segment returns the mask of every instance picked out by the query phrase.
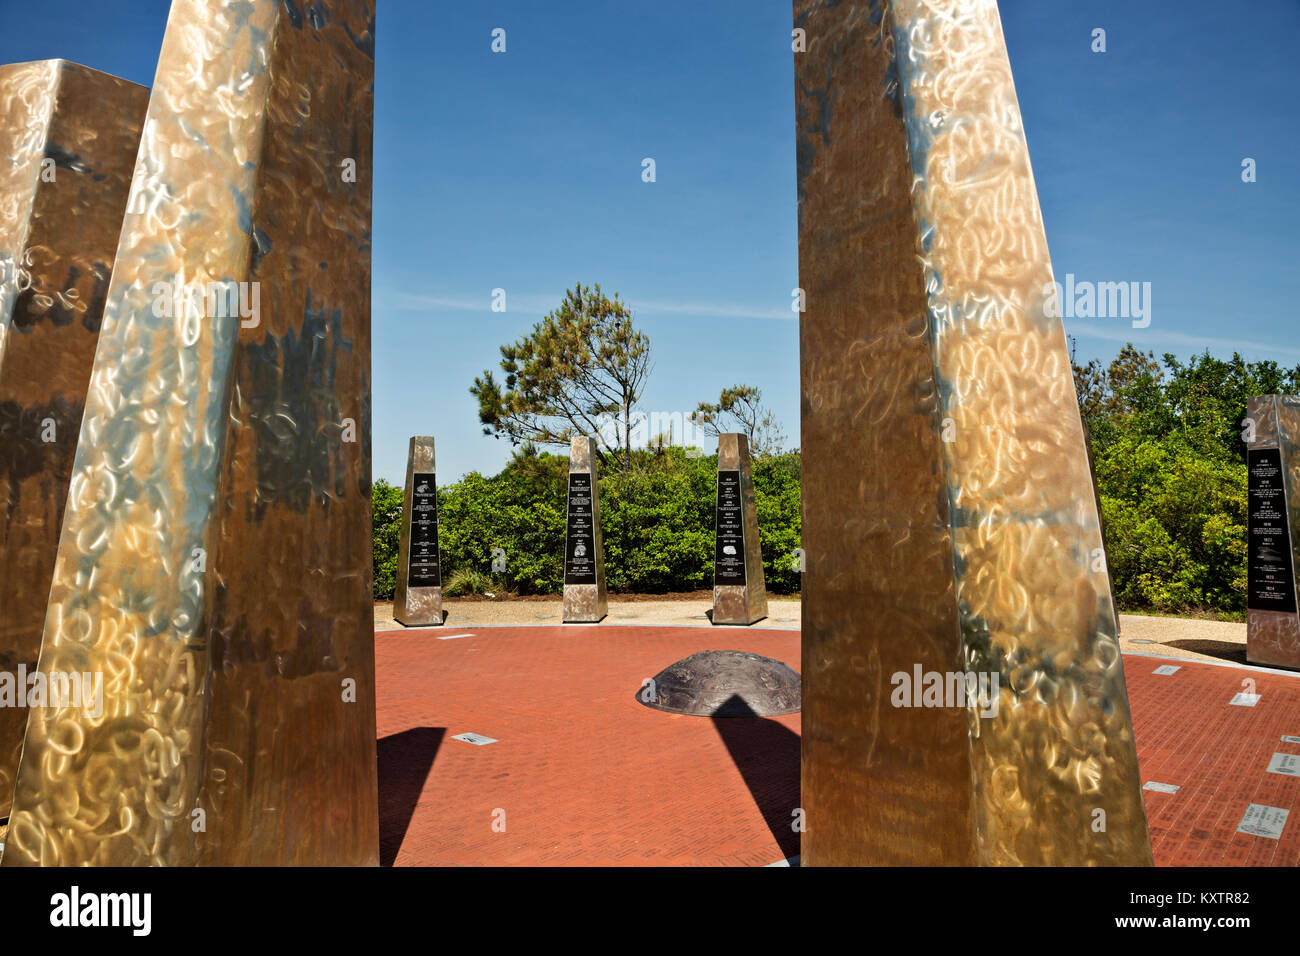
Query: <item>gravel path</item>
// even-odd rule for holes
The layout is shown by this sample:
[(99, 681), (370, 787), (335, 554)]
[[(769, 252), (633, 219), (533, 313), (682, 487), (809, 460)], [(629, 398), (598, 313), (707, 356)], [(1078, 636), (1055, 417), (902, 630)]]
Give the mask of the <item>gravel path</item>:
[(1247, 624), (1211, 620), (1145, 616), (1120, 614), (1120, 642), (1122, 652), (1178, 657), (1194, 660), (1219, 661), (1246, 664)]
[[(1121, 650), (1127, 652), (1246, 664), (1246, 627), (1245, 623), (1122, 614), (1120, 618)], [(491, 625), (561, 624), (562, 605), (559, 599), (464, 600), (452, 598), (444, 601), (445, 625), (460, 628)], [(701, 591), (696, 595), (667, 600), (610, 596), (607, 624), (708, 626), (707, 612), (711, 610), (711, 591)], [(769, 616), (753, 627), (798, 630), (801, 623), (801, 601), (797, 598), (769, 596)], [(392, 618), (392, 602), (375, 603), (375, 629), (401, 628)]]
[[(560, 599), (536, 600), (464, 601), (452, 598), (444, 601), (445, 625), (464, 628), (479, 625), (532, 625), (561, 624), (562, 604)], [(709, 626), (708, 612), (712, 610), (712, 592), (707, 590), (696, 597), (672, 600), (621, 600), (616, 594), (608, 598), (608, 615), (604, 623), (627, 625), (690, 625)], [(799, 630), (801, 605), (799, 598), (782, 598), (769, 595), (769, 616), (753, 627)], [(402, 627), (392, 620), (392, 602), (377, 602), (375, 606), (375, 626), (377, 630)]]

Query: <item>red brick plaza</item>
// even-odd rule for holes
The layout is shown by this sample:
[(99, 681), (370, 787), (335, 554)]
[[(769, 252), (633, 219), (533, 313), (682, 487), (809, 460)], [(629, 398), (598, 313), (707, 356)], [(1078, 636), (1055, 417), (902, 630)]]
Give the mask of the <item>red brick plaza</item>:
[[(769, 865), (798, 854), (798, 834), (790, 827), (799, 801), (799, 717), (710, 719), (666, 714), (643, 706), (635, 699), (642, 682), (678, 659), (704, 649), (740, 649), (785, 661), (799, 670), (799, 632), (737, 628), (567, 625), (382, 631), (376, 634), (381, 851), (385, 865)], [(1175, 792), (1144, 791), (1157, 865), (1300, 865), (1300, 778), (1267, 771), (1273, 753), (1300, 754), (1300, 744), (1284, 742), (1282, 736), (1300, 737), (1300, 675), (1139, 655), (1124, 655), (1143, 782), (1179, 788)], [(1250, 803), (1291, 811), (1279, 839), (1236, 832)], [(497, 741), (482, 746), (454, 738), (465, 733)], [(1231, 703), (1238, 694), (1257, 694), (1253, 707)], [(1161, 666), (1179, 668), (1171, 674), (1154, 673)]]

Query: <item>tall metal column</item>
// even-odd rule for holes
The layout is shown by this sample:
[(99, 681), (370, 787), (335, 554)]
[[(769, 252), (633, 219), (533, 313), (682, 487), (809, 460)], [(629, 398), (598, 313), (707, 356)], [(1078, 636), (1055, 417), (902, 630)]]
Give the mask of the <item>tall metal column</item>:
[(608, 614), (600, 517), (598, 464), (595, 439), (577, 435), (570, 440), (570, 465), (566, 505), (566, 529), (563, 577), (562, 621), (568, 623), (598, 623)]
[(748, 625), (765, 618), (768, 612), (751, 461), (747, 435), (740, 433), (721, 433), (719, 438), (717, 480), (718, 486), (715, 514), (715, 543), (712, 623)]
[(803, 500), (803, 862), (810, 864), (1150, 864), (1151, 854), (1096, 506), (1062, 325), (1047, 303), (1052, 271), (998, 12), (993, 0), (795, 1), (794, 27), (805, 32), (805, 52), (796, 52), (800, 280), (808, 308), (801, 321)]
[(45, 622), (39, 669), (104, 674), (103, 712), (74, 706), (34, 712), (28, 724), (4, 864), (377, 864), (378, 844), (370, 514), (370, 261), (374, 0), (320, 0), (310, 5), (224, 0), (175, 0), (169, 16), (98, 345)]
[(60, 59), (0, 66), (0, 676), (0, 818), (8, 816), (28, 712), (25, 706), (28, 673), (35, 671), (61, 525), (94, 355), (148, 97), (144, 87)]
[(442, 588), (437, 501), (435, 439), (428, 436), (414, 436), (410, 439), (393, 607), (393, 619), (407, 627), (438, 626), (442, 624)]
[(1252, 662), (1300, 669), (1300, 616), (1298, 612), (1296, 568), (1300, 566), (1300, 396), (1265, 395), (1251, 398), (1248, 404), (1248, 546), (1247, 657)]

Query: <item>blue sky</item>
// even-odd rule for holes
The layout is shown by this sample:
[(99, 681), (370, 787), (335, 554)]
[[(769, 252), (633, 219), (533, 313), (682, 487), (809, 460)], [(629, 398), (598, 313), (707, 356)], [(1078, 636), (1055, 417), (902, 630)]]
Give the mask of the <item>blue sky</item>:
[[(797, 283), (791, 18), (788, 0), (559, 0), (455, 4), (434, 0), (378, 0), (373, 318), (375, 477), (402, 478), (409, 434), (435, 434), (442, 481), (472, 470), (495, 472), (509, 456), (508, 444), (482, 435), (468, 386), (483, 369), (496, 367), (499, 346), (523, 335), (577, 281), (619, 292), (652, 342), (654, 365), (643, 408), (685, 412), (737, 381), (759, 386), (794, 444), (798, 435), (798, 344), (789, 293)], [(1126, 340), (1183, 356), (1203, 350), (1300, 364), (1294, 305), (1299, 291), (1300, 69), (1292, 48), (1300, 32), (1298, 0), (1251, 0), (1249, 17), (1212, 2), (1002, 0), (1001, 10), (1056, 273), (1096, 281), (1150, 281), (1152, 325), (1140, 331), (1123, 319), (1066, 320), (1081, 359), (1110, 358)], [(169, 4), (152, 0), (0, 0), (0, 62), (61, 57), (150, 85)], [(491, 53), (491, 30), (506, 29), (506, 54)], [(507, 313), (489, 311), (494, 288), (506, 289)], [(1244, 157), (1257, 160), (1257, 182), (1240, 180)], [(641, 182), (641, 161), (655, 158), (657, 182)], [(1106, 29), (1107, 52), (1091, 52), (1092, 30)]]

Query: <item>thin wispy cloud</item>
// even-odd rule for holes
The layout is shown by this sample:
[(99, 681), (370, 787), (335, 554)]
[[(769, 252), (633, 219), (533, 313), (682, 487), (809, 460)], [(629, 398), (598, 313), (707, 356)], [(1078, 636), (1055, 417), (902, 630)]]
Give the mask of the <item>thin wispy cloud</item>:
[(1198, 352), (1208, 348), (1213, 352), (1226, 353), (1236, 352), (1261, 354), (1271, 358), (1300, 358), (1300, 348), (1281, 345), (1275, 342), (1258, 342), (1245, 339), (1210, 337), (1157, 328), (1135, 329), (1126, 324), (1111, 327), (1066, 319), (1066, 331), (1071, 334), (1143, 346), (1173, 345), (1190, 346)]
[[(766, 308), (740, 303), (725, 303), (677, 302), (621, 297), (635, 315), (656, 316), (682, 316), (774, 320), (792, 320), (798, 316), (787, 307), (783, 310), (778, 307)], [(491, 312), (492, 300), (491, 289), (482, 295), (397, 293), (390, 298), (380, 294), (375, 303), (376, 309), (403, 312)], [(563, 300), (564, 294), (511, 293), (506, 289), (507, 311), (542, 315), (552, 310)]]
[[(1198, 352), (1207, 348), (1217, 353), (1254, 353), (1281, 359), (1300, 359), (1300, 347), (1234, 338), (1210, 337), (1154, 327), (1138, 330), (1125, 323), (1109, 326), (1066, 318), (1066, 332), (1077, 336), (1152, 347), (1190, 347)], [(750, 304), (722, 302), (718, 303), (635, 299), (623, 298), (636, 316), (680, 316), (727, 319), (794, 320), (798, 315), (786, 307), (763, 308)], [(388, 300), (381, 296), (375, 303), (377, 309), (404, 312), (491, 312), (492, 296), (489, 290), (481, 296), (463, 294), (420, 294), (398, 293)], [(563, 294), (511, 293), (507, 292), (508, 312), (543, 315), (555, 308), (563, 298)]]
[[(380, 295), (375, 301), (375, 308), (389, 311), (426, 313), (431, 312), (492, 312), (492, 289), (486, 289), (482, 295), (456, 294), (423, 294), (397, 293), (391, 296)], [(554, 308), (563, 299), (563, 294), (552, 296), (520, 294), (511, 294), (507, 289), (506, 304), (508, 311), (543, 314)]]
[(705, 316), (724, 318), (744, 318), (778, 320), (794, 320), (798, 315), (788, 307), (765, 309), (749, 305), (730, 303), (715, 304), (703, 303), (681, 303), (643, 300), (628, 301), (633, 311), (647, 314)]

